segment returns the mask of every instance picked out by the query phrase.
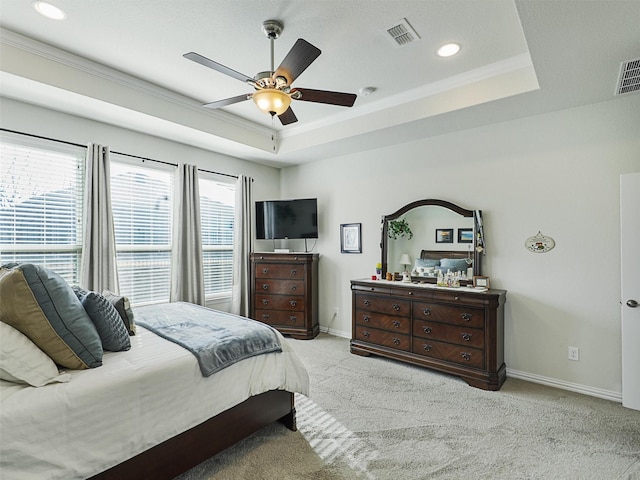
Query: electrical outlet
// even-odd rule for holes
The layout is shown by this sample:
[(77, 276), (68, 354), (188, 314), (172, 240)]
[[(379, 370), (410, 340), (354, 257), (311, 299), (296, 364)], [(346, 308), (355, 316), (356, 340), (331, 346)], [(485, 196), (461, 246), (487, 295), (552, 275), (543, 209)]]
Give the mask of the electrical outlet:
[(577, 347), (569, 346), (568, 349), (568, 359), (574, 361), (579, 361), (579, 348)]

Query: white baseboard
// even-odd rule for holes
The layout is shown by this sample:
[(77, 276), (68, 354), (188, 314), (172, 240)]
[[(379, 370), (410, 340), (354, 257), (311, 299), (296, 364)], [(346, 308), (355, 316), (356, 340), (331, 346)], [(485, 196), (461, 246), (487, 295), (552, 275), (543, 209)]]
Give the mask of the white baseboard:
[(347, 331), (347, 332), (330, 328), (326, 327), (320, 326), (320, 332), (343, 338), (350, 339), (352, 338), (351, 331)]
[(557, 379), (524, 372), (507, 368), (507, 378), (515, 378), (527, 381), (557, 388), (608, 400), (613, 401), (618, 403), (622, 403), (622, 396), (621, 392), (617, 392), (565, 381)]
[[(519, 379), (560, 389), (574, 392), (620, 403), (622, 403), (622, 396), (621, 392), (611, 391), (565, 381), (549, 377), (547, 377), (507, 368), (507, 377)], [(351, 337), (351, 331), (347, 332), (320, 326), (321, 332), (340, 337), (350, 339)]]

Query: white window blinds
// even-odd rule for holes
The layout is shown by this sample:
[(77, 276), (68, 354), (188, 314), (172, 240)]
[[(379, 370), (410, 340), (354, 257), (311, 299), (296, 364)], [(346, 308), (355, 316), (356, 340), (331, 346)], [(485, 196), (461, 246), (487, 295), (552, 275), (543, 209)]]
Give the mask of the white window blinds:
[(210, 297), (231, 295), (232, 278), (234, 215), (235, 191), (235, 184), (225, 183), (207, 178), (201, 174), (199, 182), (203, 248), (205, 297)]
[(71, 284), (78, 284), (82, 237), (82, 200), (85, 148), (1, 131), (0, 136), (0, 263), (23, 262), (40, 264), (55, 271)]
[(171, 241), (174, 167), (165, 167), (151, 162), (132, 164), (124, 156), (111, 153), (111, 175), (112, 201), (116, 239), (117, 259), (120, 293), (129, 297), (133, 305), (162, 302), (169, 301), (171, 267)]

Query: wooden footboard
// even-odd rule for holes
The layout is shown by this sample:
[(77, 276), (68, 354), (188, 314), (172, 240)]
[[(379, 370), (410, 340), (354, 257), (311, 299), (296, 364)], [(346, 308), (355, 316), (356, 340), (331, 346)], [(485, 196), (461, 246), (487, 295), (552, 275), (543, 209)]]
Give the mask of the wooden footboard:
[(296, 424), (293, 392), (274, 390), (251, 397), (242, 403), (212, 418), (197, 426), (89, 479), (90, 480), (169, 480), (270, 424), (276, 421), (281, 421), (291, 430), (296, 431)]

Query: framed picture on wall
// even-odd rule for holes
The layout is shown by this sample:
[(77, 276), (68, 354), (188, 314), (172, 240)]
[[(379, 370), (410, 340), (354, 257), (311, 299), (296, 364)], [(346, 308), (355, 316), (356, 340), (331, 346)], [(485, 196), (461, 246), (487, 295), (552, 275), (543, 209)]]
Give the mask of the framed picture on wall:
[(341, 253), (362, 253), (361, 238), (361, 223), (353, 223), (349, 224), (341, 224), (340, 227), (341, 249)]
[(458, 243), (472, 243), (473, 241), (473, 229), (471, 228), (458, 228)]
[(453, 243), (453, 241), (454, 229), (450, 228), (452, 229), (436, 229), (436, 243)]

